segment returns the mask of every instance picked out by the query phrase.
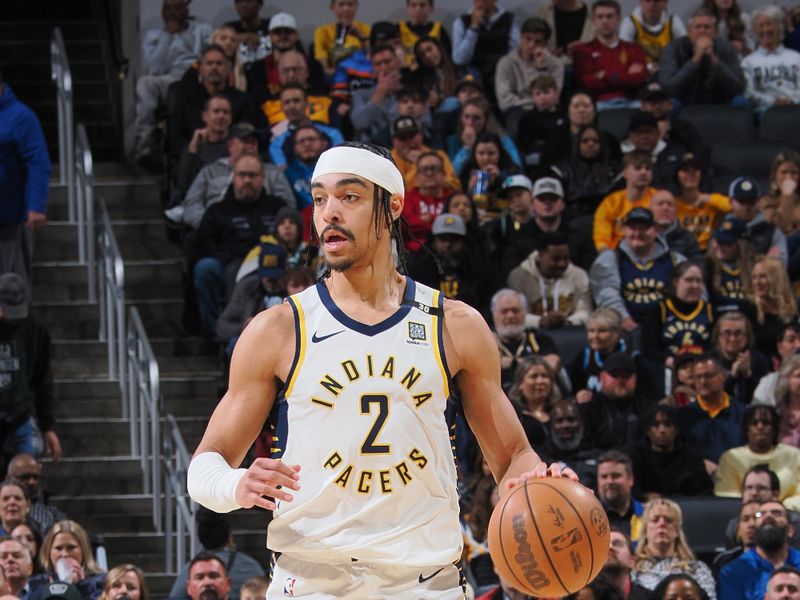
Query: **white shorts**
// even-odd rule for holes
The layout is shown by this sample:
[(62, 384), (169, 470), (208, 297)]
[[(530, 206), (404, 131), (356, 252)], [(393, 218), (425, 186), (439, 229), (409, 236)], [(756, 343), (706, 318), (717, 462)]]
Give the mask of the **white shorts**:
[(266, 600), (284, 600), (288, 598), (301, 598), (311, 600), (384, 600), (392, 599), (413, 600), (464, 600), (466, 581), (458, 564), (449, 564), (439, 567), (411, 567), (366, 563), (358, 561), (343, 564), (315, 563), (282, 553), (274, 565), (272, 579), (266, 595)]

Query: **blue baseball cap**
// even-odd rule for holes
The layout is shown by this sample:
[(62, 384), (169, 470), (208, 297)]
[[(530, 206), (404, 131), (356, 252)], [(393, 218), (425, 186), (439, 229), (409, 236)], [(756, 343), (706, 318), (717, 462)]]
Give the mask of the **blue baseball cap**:
[(749, 177), (743, 176), (737, 178), (732, 181), (729, 187), (728, 196), (732, 199), (738, 201), (755, 201), (761, 197), (761, 191), (757, 182)]
[(730, 245), (734, 244), (739, 240), (745, 238), (747, 230), (745, 222), (731, 215), (727, 215), (720, 224), (713, 234), (714, 239), (721, 243)]
[(258, 274), (260, 278), (278, 279), (284, 275), (286, 262), (286, 253), (281, 246), (267, 242), (263, 242), (260, 246)]

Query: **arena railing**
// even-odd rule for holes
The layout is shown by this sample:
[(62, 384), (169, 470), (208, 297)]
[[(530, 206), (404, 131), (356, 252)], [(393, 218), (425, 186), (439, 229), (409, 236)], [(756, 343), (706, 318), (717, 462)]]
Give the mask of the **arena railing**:
[(199, 550), (195, 520), (197, 505), (188, 495), (186, 486), (188, 466), (191, 458), (185, 444), (176, 420), (172, 414), (167, 414), (165, 418), (165, 427), (162, 448), (164, 493), (165, 549), (165, 573), (177, 573)]
[(88, 299), (91, 304), (97, 301), (97, 287), (95, 279), (96, 270), (95, 255), (95, 226), (93, 185), (94, 187), (93, 159), (84, 124), (78, 124), (76, 130), (76, 143), (74, 161), (74, 191), (76, 199), (79, 262), (87, 266)]
[(161, 399), (159, 366), (144, 327), (137, 307), (131, 306), (128, 311), (127, 347), (128, 395), (128, 415), (130, 426), (132, 456), (139, 459), (142, 472), (144, 493), (152, 495), (153, 524), (157, 532), (163, 532), (161, 497)]
[(56, 27), (53, 31), (50, 44), (51, 66), (51, 78), (56, 87), (57, 95), (58, 138), (59, 154), (59, 180), (62, 185), (66, 185), (68, 197), (68, 217), (71, 222), (75, 222), (76, 216), (76, 202), (74, 184), (74, 134), (73, 89), (71, 72), (62, 34), (60, 28)]
[(126, 384), (127, 368), (125, 297), (125, 283), (124, 264), (104, 201), (99, 199), (100, 214), (99, 221), (97, 275), (99, 290), (99, 339), (107, 344), (108, 377), (111, 381), (118, 378), (121, 397), (121, 413), (123, 418), (130, 417), (127, 399), (128, 389)]

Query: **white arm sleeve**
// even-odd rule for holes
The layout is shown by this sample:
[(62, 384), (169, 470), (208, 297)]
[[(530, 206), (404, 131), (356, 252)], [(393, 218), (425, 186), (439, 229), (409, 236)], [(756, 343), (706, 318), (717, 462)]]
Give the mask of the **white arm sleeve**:
[(235, 492), (239, 481), (246, 472), (246, 468), (234, 469), (230, 467), (224, 457), (216, 452), (204, 452), (191, 459), (187, 474), (187, 490), (192, 499), (209, 509), (219, 513), (226, 513), (241, 508), (235, 497)]

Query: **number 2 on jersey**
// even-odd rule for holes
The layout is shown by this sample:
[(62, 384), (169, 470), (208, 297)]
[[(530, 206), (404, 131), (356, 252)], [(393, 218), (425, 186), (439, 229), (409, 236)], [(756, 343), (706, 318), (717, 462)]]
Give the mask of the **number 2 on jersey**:
[(371, 394), (366, 394), (361, 396), (360, 405), (361, 415), (370, 414), (373, 412), (373, 404), (377, 404), (377, 414), (372, 426), (367, 435), (361, 447), (361, 454), (390, 454), (390, 444), (377, 444), (376, 441), (381, 431), (385, 424), (389, 411), (389, 399), (387, 395)]

